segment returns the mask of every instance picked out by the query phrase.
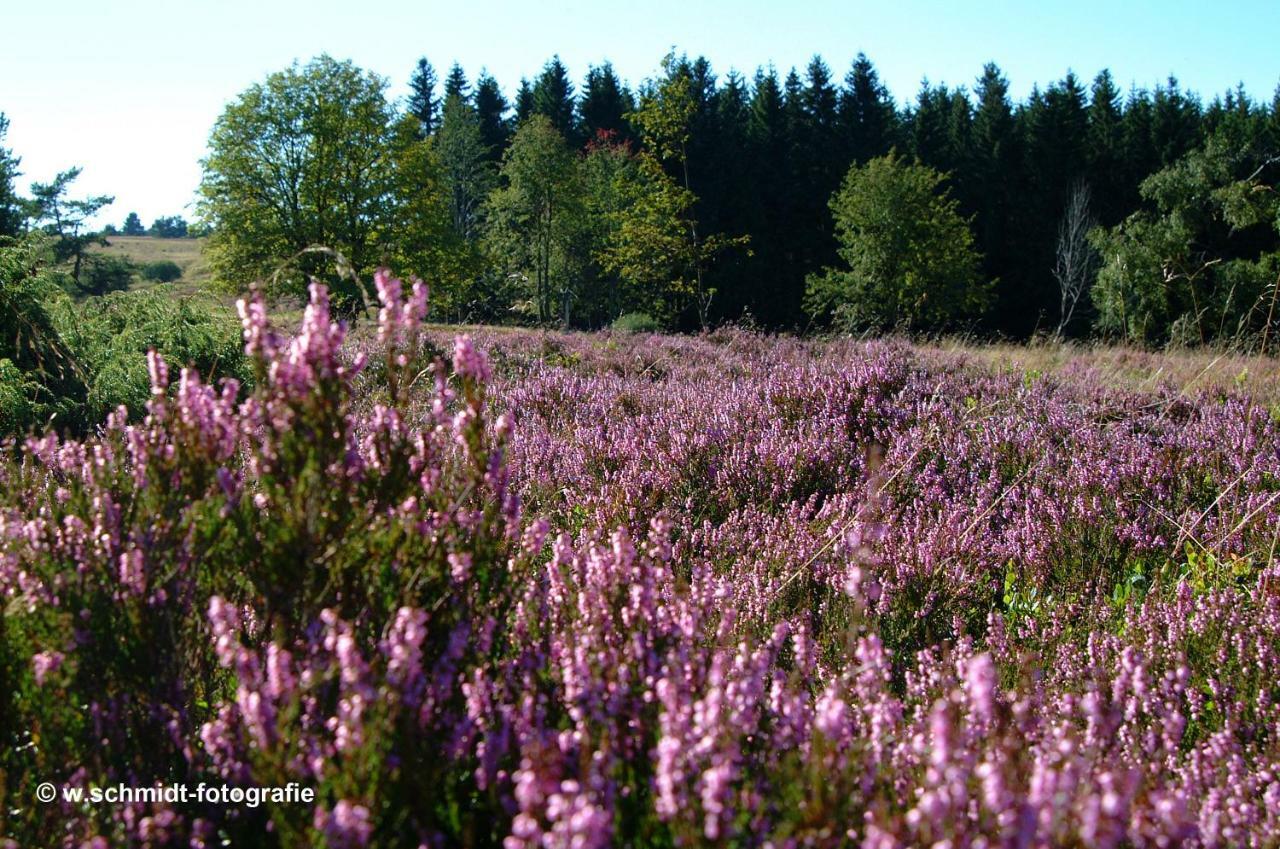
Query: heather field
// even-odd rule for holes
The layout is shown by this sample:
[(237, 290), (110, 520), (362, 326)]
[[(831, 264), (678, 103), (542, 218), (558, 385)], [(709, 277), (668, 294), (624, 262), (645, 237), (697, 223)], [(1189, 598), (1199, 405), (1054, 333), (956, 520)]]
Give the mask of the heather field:
[[(1280, 393), (1273, 361), (1109, 350), (926, 346), (897, 341), (806, 340), (731, 330), (681, 337), (474, 329), (468, 337), (425, 325), (426, 291), (379, 275), (380, 318), (346, 337), (317, 286), (300, 327), (273, 328), (260, 301), (241, 306), (252, 381), (215, 387), (154, 357), (146, 419), (117, 416), (86, 442), (31, 438), (0, 466), (0, 846), (560, 847), (637, 846), (1089, 847), (1280, 846)], [(240, 803), (39, 801), (32, 789), (46, 780), (61, 788), (162, 785), (311, 788), (315, 799)]]

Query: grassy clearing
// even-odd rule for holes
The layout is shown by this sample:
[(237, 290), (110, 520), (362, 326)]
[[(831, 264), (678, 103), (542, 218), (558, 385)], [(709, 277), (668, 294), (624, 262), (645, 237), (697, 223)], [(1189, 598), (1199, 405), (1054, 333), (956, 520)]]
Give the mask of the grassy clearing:
[[(105, 254), (125, 257), (141, 266), (158, 261), (171, 260), (182, 269), (183, 275), (174, 285), (174, 291), (183, 294), (194, 294), (204, 290), (212, 278), (212, 271), (203, 253), (205, 239), (181, 238), (162, 238), (146, 236), (117, 236), (108, 237), (108, 246), (94, 248)], [(152, 287), (158, 284), (138, 278), (130, 289), (143, 289)]]

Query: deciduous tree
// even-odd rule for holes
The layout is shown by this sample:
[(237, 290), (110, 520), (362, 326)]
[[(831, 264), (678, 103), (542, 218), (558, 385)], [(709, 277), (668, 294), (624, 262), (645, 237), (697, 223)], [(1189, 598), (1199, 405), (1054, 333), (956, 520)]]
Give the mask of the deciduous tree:
[(845, 328), (875, 328), (940, 329), (978, 315), (987, 304), (989, 287), (980, 277), (980, 258), (975, 250), (969, 225), (943, 187), (946, 176), (926, 166), (908, 163), (893, 153), (850, 169), (842, 187), (831, 200), (840, 255), (847, 267), (809, 276), (805, 306), (816, 319), (832, 319)]

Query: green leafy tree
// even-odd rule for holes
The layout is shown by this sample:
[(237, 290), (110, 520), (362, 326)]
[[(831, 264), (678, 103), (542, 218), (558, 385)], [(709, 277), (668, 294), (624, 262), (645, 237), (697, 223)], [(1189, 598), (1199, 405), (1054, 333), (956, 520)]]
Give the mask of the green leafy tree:
[(943, 187), (946, 176), (924, 165), (908, 163), (893, 153), (850, 168), (842, 187), (831, 199), (840, 256), (848, 268), (829, 268), (808, 278), (805, 307), (817, 319), (833, 319), (844, 329), (905, 327), (910, 330), (945, 328), (981, 314), (989, 299), (989, 287), (980, 274), (980, 257), (974, 248), (969, 225)]
[(671, 178), (651, 154), (643, 153), (637, 159), (637, 173), (619, 187), (624, 200), (612, 214), (613, 232), (600, 255), (604, 267), (619, 277), (628, 291), (646, 294), (644, 309), (672, 325), (686, 308), (694, 307), (704, 327), (713, 292), (702, 284), (703, 269), (718, 255), (727, 249), (746, 246), (747, 240), (717, 234), (705, 239), (693, 239), (691, 224), (696, 196)]
[(223, 281), (240, 288), (288, 267), (297, 272), (281, 278), (297, 286), (311, 276), (328, 276), (339, 291), (334, 305), (347, 308), (364, 295), (346, 277), (328, 274), (329, 258), (312, 250), (321, 247), (339, 252), (363, 279), (380, 262), (383, 251), (380, 242), (396, 224), (392, 217), (395, 164), (390, 142), (393, 111), (385, 96), (387, 81), (352, 64), (321, 55), (304, 66), (294, 65), (249, 88), (227, 106), (212, 131), (200, 189), (200, 215), (212, 230), (208, 250), (215, 271)]
[(536, 114), (521, 125), (505, 155), (501, 172), (505, 186), (493, 192), (488, 205), (490, 255), (503, 267), (506, 274), (528, 282), (532, 313), (539, 323), (549, 323), (559, 311), (563, 323), (568, 325), (577, 286), (581, 279), (584, 259), (579, 250), (582, 221), (582, 192), (575, 154), (548, 117)]
[(1228, 136), (1218, 135), (1173, 165), (1144, 180), (1140, 191), (1147, 206), (1110, 230), (1095, 230), (1090, 237), (1104, 262), (1092, 291), (1101, 331), (1141, 344), (1247, 342), (1256, 337), (1266, 344), (1275, 341), (1277, 286), (1280, 281), (1280, 162), (1252, 150), (1241, 150)]
[(393, 183), (388, 219), (395, 224), (386, 228), (381, 260), (391, 267), (409, 269), (431, 283), (433, 314), (457, 321), (486, 317), (478, 308), (475, 283), (479, 273), (480, 257), (476, 246), (466, 241), (455, 229), (445, 171), (435, 139), (422, 140), (418, 135), (419, 123), (415, 116), (407, 115), (394, 124), (390, 132), (391, 153), (394, 165)]
[(131, 211), (126, 217), (122, 226), (122, 235), (131, 236), (139, 236), (146, 235), (146, 229), (137, 213)]
[[(49, 234), (55, 237), (54, 252), (57, 261), (70, 263), (70, 276), (74, 285), (81, 286), (83, 270), (88, 259), (88, 248), (93, 245), (104, 245), (106, 241), (101, 235), (86, 231), (87, 221), (115, 199), (110, 196), (95, 196), (72, 200), (67, 195), (71, 185), (81, 173), (81, 169), (76, 167), (60, 173), (49, 183), (33, 183), (31, 188), (35, 221)], [(90, 286), (90, 293), (99, 294)]]
[(608, 260), (607, 252), (615, 243), (621, 222), (637, 194), (633, 188), (640, 175), (638, 161), (629, 142), (606, 130), (600, 130), (587, 147), (585, 155), (580, 158), (579, 171), (583, 194), (583, 214), (580, 232), (589, 261), (583, 281), (580, 316), (587, 326), (596, 327), (609, 324), (629, 310), (651, 310), (654, 292), (631, 286)]

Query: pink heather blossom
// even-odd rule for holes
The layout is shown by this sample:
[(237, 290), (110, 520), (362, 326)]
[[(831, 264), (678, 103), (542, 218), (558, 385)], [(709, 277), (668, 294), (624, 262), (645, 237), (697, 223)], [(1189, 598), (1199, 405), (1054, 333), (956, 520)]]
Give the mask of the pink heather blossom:
[(344, 799), (337, 802), (331, 811), (326, 811), (320, 807), (316, 808), (314, 818), (315, 827), (324, 835), (328, 845), (334, 849), (362, 849), (367, 845), (373, 830), (368, 809), (362, 805)]
[(476, 349), (470, 336), (465, 334), (455, 337), (453, 360), (454, 369), (457, 374), (483, 382), (488, 381), (491, 377), (491, 372), (487, 356), (482, 352)]
[(57, 671), (61, 666), (65, 658), (61, 652), (53, 651), (43, 651), (34, 655), (32, 659), (33, 674), (37, 685), (43, 686), (48, 676)]

